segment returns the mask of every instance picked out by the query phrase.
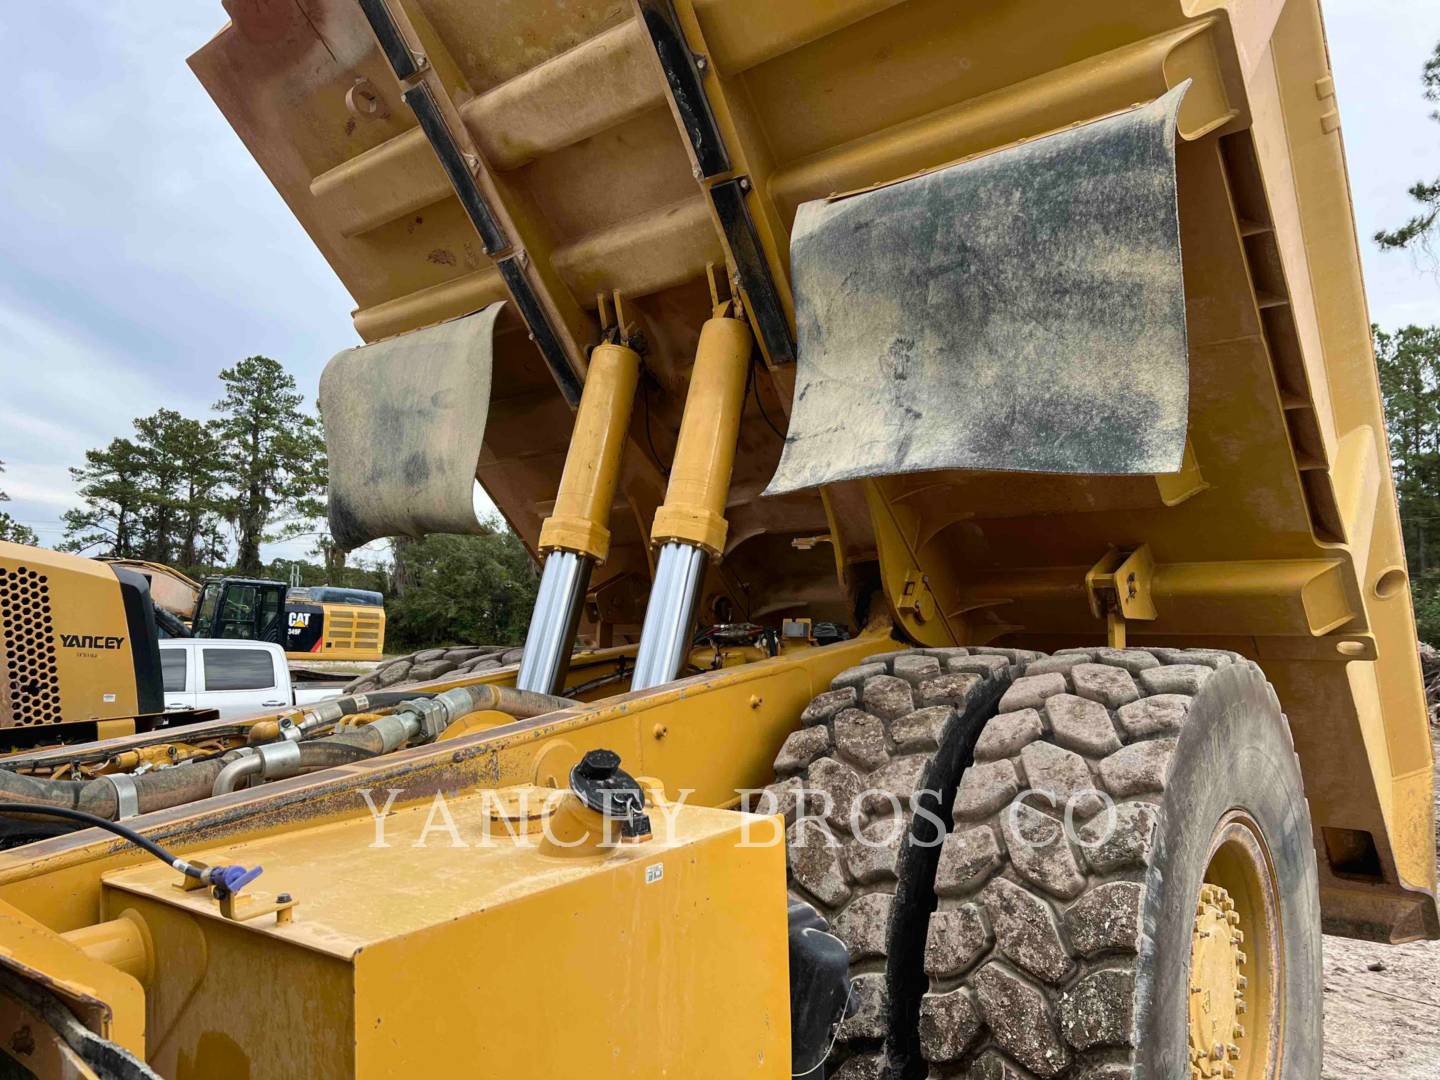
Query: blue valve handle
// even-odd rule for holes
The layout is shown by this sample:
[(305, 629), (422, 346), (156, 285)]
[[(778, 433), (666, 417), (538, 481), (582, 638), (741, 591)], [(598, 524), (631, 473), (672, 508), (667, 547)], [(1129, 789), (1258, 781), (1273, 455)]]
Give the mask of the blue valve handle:
[(208, 867), (177, 856), (158, 843), (127, 825), (84, 811), (29, 802), (0, 801), (0, 817), (13, 815), (53, 817), (105, 830), (128, 841), (188, 877), (213, 886), (219, 896), (232, 895), (261, 875), (263, 869), (258, 865), (251, 869), (236, 865)]
[(264, 869), (258, 865), (250, 869), (237, 865), (212, 867), (208, 874), (209, 882), (221, 896), (238, 893), (242, 888), (260, 876)]

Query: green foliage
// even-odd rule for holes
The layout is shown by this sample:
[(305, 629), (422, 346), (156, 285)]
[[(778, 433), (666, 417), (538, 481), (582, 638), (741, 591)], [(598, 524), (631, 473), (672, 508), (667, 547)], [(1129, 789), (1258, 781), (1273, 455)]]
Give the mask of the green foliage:
[(1407, 326), (1392, 334), (1373, 327), (1379, 376), (1387, 423), (1390, 450), (1407, 556), (1415, 581), (1423, 579), (1432, 566), (1440, 571), (1440, 327)]
[[(0, 511), (0, 541), (29, 545), (33, 546), (38, 544), (38, 539), (35, 533), (27, 526), (17, 521), (7, 512)], [(0, 489), (0, 503), (9, 501), (9, 497), (4, 491)], [(4, 472), (4, 463), (0, 460), (0, 473)]]
[[(386, 594), (388, 650), (401, 651), (448, 643), (520, 643), (525, 635), (538, 581), (527, 550), (500, 520), (489, 522), (482, 536), (435, 535), (419, 541), (401, 537), (393, 542), (393, 562), (387, 566), (347, 566), (345, 553), (322, 531), (308, 560), (259, 561), (261, 541), (306, 534), (322, 514), (327, 465), (318, 424), (305, 413), (294, 380), (274, 361), (254, 356), (221, 373), (227, 394), (215, 407), (222, 417), (205, 425), (167, 409), (135, 422), (135, 438), (115, 438), (107, 448), (87, 452), (85, 467), (73, 471), (87, 506), (66, 513), (70, 549), (166, 562), (199, 579), (213, 574), (238, 573), (309, 585), (327, 584), (375, 590)], [(217, 526), (231, 521), (239, 538), (234, 560)]]
[(517, 536), (497, 520), (488, 523), (489, 532), (481, 535), (433, 535), (421, 540), (396, 543), (391, 591), (387, 598), (387, 653), (448, 644), (522, 644), (539, 582), (529, 555)]
[(0, 511), (0, 541), (34, 546), (38, 545), (38, 538), (34, 531), (27, 526), (15, 520), (8, 512)]
[[(134, 421), (134, 433), (86, 453), (84, 466), (70, 470), (86, 505), (66, 512), (66, 550), (167, 563), (197, 578), (233, 572), (310, 585), (330, 584), (385, 592), (395, 648), (445, 641), (518, 642), (524, 634), (537, 584), (524, 545), (498, 521), (482, 536), (436, 536), (420, 542), (396, 540), (393, 566), (346, 566), (346, 556), (324, 531), (313, 533), (316, 519), (323, 519), (328, 466), (318, 421), (306, 411), (295, 381), (276, 361), (255, 355), (219, 373), (225, 394), (214, 407), (218, 417), (200, 422), (167, 408)], [(317, 536), (310, 560), (278, 560), (267, 566), (260, 562), (261, 543), (306, 535)], [(9, 538), (19, 526), (0, 514), (0, 537)], [(222, 526), (232, 526), (236, 540), (234, 556)]]
[(87, 451), (85, 466), (70, 469), (86, 506), (65, 512), (66, 550), (192, 566), (224, 558), (225, 542), (221, 532), (217, 441), (212, 426), (163, 408), (150, 416), (134, 420), (134, 438), (115, 437), (106, 448)]
[[(1440, 178), (1430, 182), (1420, 181), (1410, 187), (1407, 192), (1421, 207), (1419, 212), (1393, 231), (1381, 230), (1373, 236), (1377, 244), (1383, 249), (1397, 249), (1426, 244), (1440, 219)], [(1428, 101), (1440, 103), (1440, 43), (1436, 44), (1434, 53), (1425, 63), (1422, 74), (1423, 94)], [(1440, 109), (1431, 112), (1431, 118), (1440, 123)]]
[[(220, 444), (220, 469), (228, 493), (224, 504), (226, 517), (236, 528), (238, 540), (237, 565), (242, 573), (257, 573), (260, 568), (260, 545), (262, 540), (296, 535), (320, 511), (319, 494), (324, 491), (327, 468), (323, 439), (316, 418), (302, 410), (303, 400), (293, 379), (276, 360), (254, 355), (219, 373), (226, 394), (214, 407), (219, 416), (214, 429)], [(274, 523), (281, 527), (273, 538), (265, 532)]]
[(145, 465), (140, 447), (131, 439), (117, 437), (105, 448), (86, 451), (84, 466), (69, 470), (86, 505), (65, 512), (66, 540), (61, 550), (101, 554), (111, 557), (138, 557), (145, 544), (141, 519), (144, 512), (143, 474)]
[(195, 565), (222, 543), (218, 515), (221, 505), (217, 490), (221, 480), (217, 459), (219, 445), (213, 425), (183, 417), (176, 411), (163, 408), (151, 416), (135, 420), (137, 440), (146, 461), (144, 492), (147, 506), (146, 527), (154, 561)]
[[(277, 559), (261, 567), (260, 577), (288, 582), (297, 581), (300, 586), (314, 586), (327, 585), (377, 591), (388, 595), (392, 587), (387, 565), (372, 565), (338, 568), (307, 560)], [(208, 569), (205, 573), (215, 573)]]
[(1440, 327), (1407, 326), (1391, 334), (1373, 327), (1378, 368), (1405, 549), (1412, 582), (1412, 593), (1421, 641), (1440, 642)]
[(1415, 576), (1412, 582), (1412, 596), (1419, 640), (1433, 645), (1440, 640), (1440, 570), (1433, 570)]
[[(65, 512), (66, 536), (62, 549), (114, 557), (139, 558), (190, 568), (206, 568), (229, 562), (229, 544), (222, 526), (231, 525), (239, 542), (235, 570), (249, 575), (260, 572), (260, 542), (302, 534), (324, 511), (320, 497), (326, 485), (326, 459), (317, 420), (306, 412), (294, 379), (273, 359), (253, 356), (219, 373), (225, 389), (214, 420), (192, 420), (167, 407), (134, 421), (134, 436), (114, 438), (106, 447), (87, 452), (84, 466), (70, 469), (85, 506)], [(344, 566), (342, 558), (327, 561), (337, 569)]]

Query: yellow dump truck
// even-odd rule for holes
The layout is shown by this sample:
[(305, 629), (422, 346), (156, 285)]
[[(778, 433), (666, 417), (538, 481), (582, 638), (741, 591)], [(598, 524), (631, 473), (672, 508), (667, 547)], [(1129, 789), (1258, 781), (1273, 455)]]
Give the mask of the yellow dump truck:
[(1438, 937), (1431, 750), (1331, 71), (1316, 0), (632, 0), (226, 0), (227, 23), (190, 66), (352, 295), (361, 345), (332, 359), (319, 388), (331, 462), (330, 525), (339, 542), (472, 529), (475, 478), (544, 566), (522, 662), (259, 718), (30, 753), (0, 769), (0, 1051), (37, 1075), (790, 1077), (1317, 1078), (1321, 1070), (1321, 930), (1389, 942)]

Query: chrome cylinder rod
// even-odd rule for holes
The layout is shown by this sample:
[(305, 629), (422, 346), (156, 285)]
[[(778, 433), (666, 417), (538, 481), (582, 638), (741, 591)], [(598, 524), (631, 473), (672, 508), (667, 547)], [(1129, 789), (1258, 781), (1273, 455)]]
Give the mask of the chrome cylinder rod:
[(594, 561), (590, 557), (563, 550), (554, 550), (546, 557), (516, 683), (518, 689), (553, 695), (558, 692), (566, 675), (574, 645), (578, 624)]
[(707, 557), (705, 551), (696, 545), (671, 541), (660, 548), (655, 578), (646, 610), (631, 689), (645, 689), (671, 681), (676, 678), (690, 646), (695, 608), (704, 575)]

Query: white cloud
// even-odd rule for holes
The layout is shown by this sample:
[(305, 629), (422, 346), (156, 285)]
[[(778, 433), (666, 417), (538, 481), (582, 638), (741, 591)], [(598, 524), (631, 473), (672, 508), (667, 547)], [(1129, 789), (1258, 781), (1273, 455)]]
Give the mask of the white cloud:
[(40, 313), (30, 313), (0, 298), (0, 360), (3, 364), (6, 393), (0, 404), (0, 457), (6, 468), (0, 486), (13, 500), (8, 509), (20, 521), (46, 521), (41, 509), (77, 505), (67, 467), (80, 464), (87, 449), (103, 445), (129, 427), (129, 421), (166, 403), (182, 409), (197, 407), (197, 402), (180, 400), (159, 381), (135, 370), (125, 357), (86, 339)]
[(1440, 4), (1417, 4), (1412, 0), (1323, 0), (1324, 12), (1372, 320), (1391, 329), (1407, 323), (1440, 324), (1440, 285), (1427, 259), (1402, 252), (1381, 252), (1370, 239), (1377, 230), (1396, 228), (1415, 213), (1417, 206), (1405, 192), (1415, 181), (1440, 178), (1440, 124), (1429, 116), (1435, 106), (1422, 98), (1422, 67), (1440, 39)]
[[(3, 488), (13, 501), (31, 503), (61, 511), (79, 505), (79, 500), (75, 497), (66, 466), (26, 463), (18, 469), (13, 462), (7, 462), (6, 473), (3, 479)], [(53, 515), (57, 521), (59, 515)]]

